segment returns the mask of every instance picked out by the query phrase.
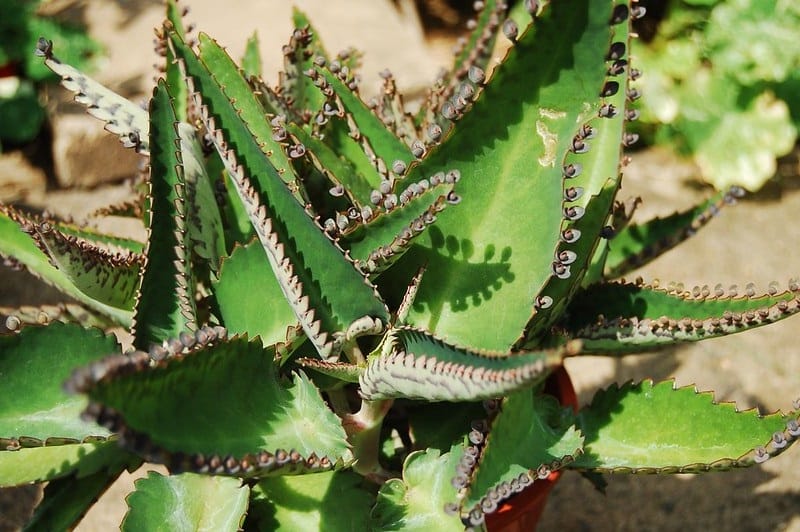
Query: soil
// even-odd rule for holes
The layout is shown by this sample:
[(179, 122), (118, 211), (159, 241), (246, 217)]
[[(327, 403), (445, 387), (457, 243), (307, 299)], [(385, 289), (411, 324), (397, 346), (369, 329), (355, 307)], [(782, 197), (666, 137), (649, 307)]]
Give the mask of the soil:
[[(577, 474), (566, 474), (552, 493), (539, 530), (800, 530), (800, 451), (793, 449), (760, 467), (721, 474), (657, 476), (607, 476), (606, 496)], [(696, 385), (699, 390), (714, 390), (718, 401), (736, 401), (740, 409), (758, 407), (764, 412), (791, 408), (792, 400), (800, 395), (800, 357), (794, 344), (797, 322), (790, 320), (744, 334), (672, 349), (658, 354), (612, 359), (590, 357), (567, 361), (582, 405), (589, 401), (594, 390), (612, 383), (649, 378), (660, 380), (674, 377), (677, 386)], [(681, 281), (687, 286), (754, 283), (762, 291), (775, 279), (785, 287), (789, 277), (798, 274), (800, 225), (790, 222), (800, 210), (800, 195), (797, 162), (788, 160), (784, 178), (728, 209), (693, 239), (631, 276), (642, 275), (646, 280)], [(293, 3), (308, 13), (330, 52), (353, 46), (364, 51), (364, 88), (377, 87), (378, 72), (390, 65), (402, 90), (414, 96), (449, 62), (452, 39), (443, 35), (426, 41), (411, 1), (297, 0)], [(106, 46), (107, 58), (100, 62), (95, 77), (130, 97), (143, 98), (149, 92), (156, 56), (152, 51), (152, 28), (163, 18), (160, 2), (145, 0), (108, 1), (86, 0), (70, 14), (86, 22), (91, 34)], [(241, 0), (227, 4), (206, 0), (192, 0), (189, 19), (227, 46), (232, 57), (240, 57), (247, 37), (258, 27), (265, 72), (277, 72), (281, 66), (280, 50), (291, 32), (291, 3), (275, 0)], [(0, 186), (5, 200), (20, 200), (32, 206), (79, 218), (101, 205), (124, 198), (125, 186), (113, 182), (90, 189), (59, 189), (55, 169), (45, 170), (11, 159), (21, 154), (13, 152), (0, 156)], [(661, 149), (636, 154), (625, 174), (623, 195), (645, 197), (638, 219), (688, 206), (712, 192), (694, 180), (695, 169)], [(133, 476), (126, 474), (80, 524), (79, 531), (115, 529), (125, 512), (124, 495), (132, 489)], [(0, 270), (0, 303), (57, 301), (59, 296), (20, 273)], [(25, 489), (0, 496), (0, 530), (13, 530), (23, 522), (25, 503), (35, 496), (35, 490)], [(136, 171), (135, 163), (121, 157), (122, 165), (112, 168), (116, 176), (132, 176)], [(53, 90), (53, 108), (70, 113), (63, 91)], [(86, 131), (71, 135), (102, 134), (101, 124), (87, 120)], [(30, 177), (21, 181), (6, 168), (23, 168)], [(98, 175), (112, 163), (104, 159)], [(93, 159), (91, 151), (84, 153), (89, 165)]]

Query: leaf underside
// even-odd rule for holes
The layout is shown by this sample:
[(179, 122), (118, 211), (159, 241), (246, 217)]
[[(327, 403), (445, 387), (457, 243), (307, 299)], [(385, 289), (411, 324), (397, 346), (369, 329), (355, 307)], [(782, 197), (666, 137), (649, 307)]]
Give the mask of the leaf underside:
[(91, 309), (110, 317), (119, 323), (126, 326), (130, 324), (132, 311), (115, 307), (97, 300), (91, 297), (78, 287), (70, 276), (53, 266), (47, 254), (41, 250), (32, 235), (25, 233), (23, 228), (33, 231), (35, 221), (27, 217), (12, 207), (1, 205), (0, 210), (0, 255), (11, 260), (13, 264), (22, 266), (35, 276), (47, 283), (57, 288), (65, 294), (84, 304)]
[(105, 129), (114, 134), (118, 135), (122, 144), (126, 147), (134, 147), (140, 153), (147, 154), (149, 150), (149, 123), (146, 111), (135, 104), (113, 92), (68, 64), (63, 63), (52, 55), (52, 44), (40, 38), (37, 48), (37, 55), (43, 55), (46, 66), (62, 78), (61, 84), (67, 89), (75, 93), (75, 100), (86, 106), (88, 113), (105, 122)]
[(557, 351), (520, 352), (511, 355), (477, 351), (450, 345), (424, 331), (408, 327), (401, 327), (390, 331), (374, 354), (370, 356), (366, 367), (359, 380), (361, 397), (371, 400), (398, 397), (421, 399), (429, 401), (470, 401), (497, 397), (542, 381), (554, 367), (560, 364), (565, 352)]

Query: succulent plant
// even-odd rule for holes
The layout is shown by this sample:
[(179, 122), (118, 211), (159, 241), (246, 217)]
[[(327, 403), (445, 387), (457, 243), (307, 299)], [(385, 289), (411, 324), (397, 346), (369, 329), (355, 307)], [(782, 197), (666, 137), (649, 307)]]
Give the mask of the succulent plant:
[[(136, 483), (122, 527), (131, 530), (180, 525), (194, 528), (457, 529), (481, 526), (502, 501), (562, 468), (593, 472), (699, 472), (747, 466), (784, 452), (800, 433), (797, 410), (767, 415), (715, 403), (711, 395), (648, 380), (600, 390), (590, 404), (575, 412), (544, 391), (544, 383), (567, 357), (585, 354), (622, 355), (739, 332), (796, 314), (798, 283), (760, 295), (705, 288), (694, 291), (615, 279), (683, 242), (740, 194), (737, 188), (675, 215), (633, 224), (631, 202), (618, 201), (625, 147), (637, 140), (625, 130), (639, 92), (630, 82), (640, 76), (629, 60), (630, 21), (644, 13), (633, 1), (525, 2), (509, 12), (503, 2), (478, 2), (474, 27), (450, 72), (436, 82), (418, 113), (408, 113), (389, 73), (376, 100), (360, 99), (355, 54), (328, 55), (303, 14), (295, 12), (296, 29), (284, 50), (285, 69), (276, 88), (259, 79), (259, 59), (251, 45), (240, 67), (207, 35), (189, 36), (178, 6), (170, 1), (157, 46), (167, 60), (146, 111), (109, 91), (54, 56), (53, 43), (42, 38), (37, 52), (109, 131), (150, 160), (142, 199), (103, 212), (143, 218), (147, 242), (125, 239), (4, 205), (0, 214), (0, 254), (70, 295), (74, 302), (57, 307), (10, 309), (0, 359), (5, 398), (0, 403), (0, 486), (48, 481), (30, 527), (61, 528), (73, 524), (120, 473), (145, 461), (164, 464), (171, 474), (151, 473)], [(496, 39), (513, 44), (493, 73), (489, 67)], [(129, 330), (132, 345), (124, 347), (108, 330), (115, 326)]]

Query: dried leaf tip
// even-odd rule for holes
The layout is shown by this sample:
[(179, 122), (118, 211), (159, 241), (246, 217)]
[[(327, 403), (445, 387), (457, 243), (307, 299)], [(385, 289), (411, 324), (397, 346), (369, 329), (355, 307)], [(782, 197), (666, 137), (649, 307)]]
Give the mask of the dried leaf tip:
[(39, 37), (37, 41), (36, 47), (34, 53), (38, 57), (52, 58), (53, 42), (43, 37)]

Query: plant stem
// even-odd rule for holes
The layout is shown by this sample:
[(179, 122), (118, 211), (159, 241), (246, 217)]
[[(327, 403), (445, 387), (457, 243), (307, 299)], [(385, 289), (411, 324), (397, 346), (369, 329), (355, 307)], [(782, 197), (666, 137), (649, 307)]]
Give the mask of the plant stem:
[(343, 424), (356, 459), (354, 470), (373, 481), (381, 483), (390, 478), (391, 474), (382, 467), (379, 462), (380, 434), (383, 420), (393, 403), (392, 399), (362, 402), (359, 411), (353, 414), (348, 414), (343, 417)]

